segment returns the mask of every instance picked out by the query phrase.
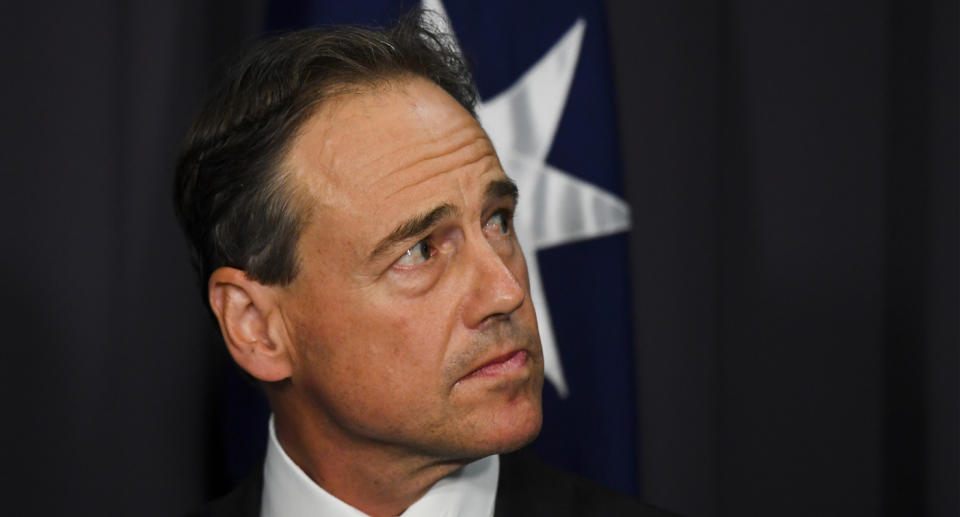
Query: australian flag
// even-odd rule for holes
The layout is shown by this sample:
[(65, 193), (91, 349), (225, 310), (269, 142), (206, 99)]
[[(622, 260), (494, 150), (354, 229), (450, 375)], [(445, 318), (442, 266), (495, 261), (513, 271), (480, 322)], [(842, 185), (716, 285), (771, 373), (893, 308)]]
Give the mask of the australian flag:
[(506, 173), (517, 182), (521, 197), (514, 224), (526, 255), (543, 344), (546, 374), (543, 431), (532, 446), (544, 460), (625, 493), (637, 493), (637, 448), (636, 409), (626, 232), (629, 228), (629, 207), (624, 203), (603, 0), (453, 1), (356, 0), (351, 2), (312, 0), (275, 0), (268, 5), (266, 30), (275, 31), (330, 24), (387, 25), (411, 8), (420, 6), (440, 13), (440, 23), (454, 35), (462, 53), (471, 62), (481, 98), (478, 115), (497, 150)]

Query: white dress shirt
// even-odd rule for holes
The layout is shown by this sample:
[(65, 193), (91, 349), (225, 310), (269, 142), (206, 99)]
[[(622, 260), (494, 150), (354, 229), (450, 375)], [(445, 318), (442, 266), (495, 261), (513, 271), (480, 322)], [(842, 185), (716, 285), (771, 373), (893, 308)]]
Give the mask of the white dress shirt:
[[(272, 415), (269, 424), (269, 435), (264, 468), (261, 517), (368, 517), (363, 512), (336, 498), (318, 485), (298, 466), (291, 460), (277, 440)], [(401, 514), (402, 517), (492, 517), (499, 474), (499, 457), (494, 455), (473, 462), (438, 481), (417, 501)]]

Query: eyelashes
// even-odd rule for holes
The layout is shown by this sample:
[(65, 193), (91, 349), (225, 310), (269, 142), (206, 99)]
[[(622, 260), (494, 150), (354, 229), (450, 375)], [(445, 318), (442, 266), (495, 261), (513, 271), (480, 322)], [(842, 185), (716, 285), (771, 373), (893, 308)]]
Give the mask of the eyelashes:
[(402, 268), (412, 267), (424, 263), (437, 253), (437, 249), (430, 245), (429, 237), (420, 241), (412, 247), (405, 251), (403, 255), (393, 264)]
[[(439, 253), (434, 241), (434, 235), (430, 235), (415, 244), (404, 252), (391, 266), (401, 269), (411, 269), (426, 263)], [(500, 209), (493, 213), (483, 224), (484, 235), (489, 239), (499, 239), (511, 235), (513, 223), (513, 211), (508, 209)]]

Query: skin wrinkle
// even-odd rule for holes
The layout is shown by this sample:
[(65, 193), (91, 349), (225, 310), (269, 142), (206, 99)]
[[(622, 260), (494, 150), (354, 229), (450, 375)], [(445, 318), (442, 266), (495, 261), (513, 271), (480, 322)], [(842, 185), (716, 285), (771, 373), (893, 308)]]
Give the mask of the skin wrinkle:
[[(396, 151), (409, 152), (413, 150), (423, 150), (410, 158), (410, 160), (387, 169), (381, 176), (369, 178), (371, 184), (418, 164), (427, 163), (431, 160), (445, 158), (456, 152), (475, 144), (482, 144), (487, 135), (482, 134), (458, 144), (454, 142), (448, 146), (437, 149), (430, 148), (443, 143), (445, 139), (436, 138), (427, 141), (401, 147)], [(385, 161), (386, 154), (370, 159), (370, 164), (379, 165)], [(464, 133), (477, 134), (476, 129), (465, 125), (457, 130)], [(423, 146), (429, 146), (426, 150)]]
[[(407, 79), (422, 80), (418, 77), (401, 76), (375, 83), (360, 85), (350, 89), (333, 93), (323, 97), (323, 102), (311, 118), (326, 117), (334, 118), (343, 115), (345, 111), (351, 111), (351, 117), (361, 116), (350, 110), (350, 100), (357, 97), (374, 95), (381, 97), (392, 93), (402, 95), (409, 99), (411, 105), (421, 118), (428, 117), (417, 103), (417, 99), (409, 95), (401, 86)], [(402, 171), (412, 165), (426, 162), (435, 158), (442, 158), (473, 144), (485, 145), (490, 148), (488, 154), (497, 159), (485, 133), (472, 118), (452, 129), (451, 134), (466, 133), (479, 133), (471, 140), (467, 140), (454, 149), (447, 148), (433, 149), (429, 147), (419, 154), (412, 157), (409, 162), (386, 169), (382, 176), (373, 176), (364, 187), (368, 187), (386, 177)], [(450, 134), (431, 134), (432, 138), (426, 142), (416, 142), (399, 148), (391, 153), (422, 149), (425, 145), (439, 143), (450, 139)], [(386, 157), (387, 153), (380, 153), (366, 160), (365, 168), (377, 170)], [(294, 146), (307, 130), (308, 122), (303, 125), (294, 138)], [(339, 163), (335, 162), (322, 168), (327, 171), (336, 170)], [(315, 155), (320, 155), (326, 146), (312, 149)]]
[(451, 390), (455, 388), (461, 379), (456, 377), (466, 371), (472, 373), (471, 367), (477, 364), (481, 359), (493, 347), (496, 342), (507, 340), (516, 344), (512, 347), (532, 352), (535, 347), (531, 344), (537, 341), (535, 337), (513, 326), (496, 325), (487, 328), (493, 329), (482, 333), (473, 344), (453, 359), (445, 372), (448, 378), (458, 378), (451, 386)]
[[(421, 167), (436, 167), (438, 172), (416, 183), (419, 184), (447, 171), (446, 161), (458, 162), (459, 152), (469, 153), (475, 146), (478, 152), (484, 152), (476, 160), (460, 163), (460, 167), (466, 167), (489, 157), (496, 163), (490, 165), (499, 167), (499, 163), (486, 135), (472, 117), (454, 127), (445, 140), (442, 135), (432, 134), (430, 141), (411, 143), (390, 152), (394, 155), (429, 146), (424, 152), (417, 153), (402, 166), (389, 168), (387, 172), (379, 175), (373, 174), (363, 187), (364, 191), (387, 177), (409, 174), (416, 174)], [(299, 140), (312, 128), (320, 130), (325, 137), (319, 140), (323, 145), (311, 147), (310, 154), (318, 158), (309, 161), (323, 173), (324, 182), (310, 182), (309, 177), (317, 175), (302, 168), (292, 167), (303, 182), (307, 184), (312, 198), (320, 201), (321, 205), (330, 206), (323, 201), (338, 198), (338, 192), (355, 186), (343, 184), (329, 173), (337, 169), (336, 165), (340, 162), (336, 154), (325, 152), (334, 139), (327, 135), (336, 128), (329, 124), (319, 125), (315, 122), (340, 115), (350, 118), (361, 117), (346, 104), (351, 100), (363, 96), (357, 91), (337, 98), (329, 105), (325, 105), (318, 109), (313, 119), (304, 124), (299, 136)], [(360, 166), (352, 162), (349, 168), (357, 170), (378, 170), (378, 166), (386, 157), (386, 153), (380, 153), (372, 162), (368, 162), (366, 156)], [(395, 93), (411, 97), (395, 84), (366, 90), (367, 94), (385, 95)], [(385, 198), (390, 198), (415, 185), (408, 185), (398, 189)], [(364, 249), (353, 248), (354, 256), (365, 256)], [(415, 102), (411, 102), (421, 119), (423, 109)], [(334, 162), (321, 158), (325, 154), (334, 154)], [(294, 161), (294, 153), (289, 153), (287, 163)], [(461, 141), (464, 133), (475, 138)], [(445, 146), (436, 146), (446, 141), (452, 142)], [(357, 214), (358, 218), (371, 214)]]
[(467, 148), (468, 152), (472, 146), (481, 146), (486, 152), (472, 160), (464, 162), (460, 167), (467, 167), (486, 159), (496, 159), (492, 149), (484, 142), (485, 136), (478, 136), (475, 140), (469, 141), (450, 152), (424, 158), (416, 161), (412, 164), (394, 170), (389, 175), (404, 172), (405, 169), (412, 169), (419, 166), (425, 168), (435, 167), (439, 170), (436, 174), (422, 178), (419, 182), (405, 186), (387, 195), (385, 199), (389, 199), (409, 188), (413, 188), (424, 182), (428, 181), (436, 176), (447, 172), (442, 165), (438, 166), (435, 164), (447, 161), (459, 161), (456, 154)]
[[(339, 85), (335, 87), (329, 87), (325, 93), (313, 101), (306, 109), (313, 113), (306, 120), (316, 117), (321, 110), (332, 116), (339, 114), (347, 105), (350, 98), (372, 93), (387, 93), (394, 91), (405, 94), (399, 84), (416, 76), (401, 75), (397, 77), (371, 81), (365, 84)], [(291, 203), (303, 220), (309, 219), (311, 210), (310, 202), (322, 201), (329, 198), (330, 192), (318, 192), (310, 191), (310, 200), (304, 200), (303, 192), (290, 189)], [(285, 152), (286, 158), (280, 166), (278, 172), (282, 184), (296, 176), (301, 179), (308, 172), (289, 166), (289, 152)], [(295, 131), (289, 148), (294, 148), (305, 133), (306, 122)], [(458, 151), (475, 143), (485, 143), (486, 135), (481, 128), (482, 135), (477, 136), (475, 141), (469, 141), (453, 151)], [(421, 162), (433, 158), (441, 158), (448, 153), (441, 149), (433, 154), (417, 161)], [(474, 132), (476, 124), (465, 122), (457, 131)], [(323, 154), (327, 141), (323, 141), (320, 146), (315, 146), (313, 150), (318, 154)], [(402, 165), (396, 169), (389, 171), (384, 175), (390, 175), (406, 167)], [(412, 144), (401, 149), (405, 151), (409, 148), (419, 148), (422, 144)], [(376, 165), (383, 157), (382, 155), (374, 158), (371, 163)], [(320, 166), (320, 172), (328, 172), (330, 168)], [(301, 181), (300, 185), (307, 184), (310, 189), (314, 183)], [(415, 107), (417, 101), (408, 95)], [(491, 150), (492, 157), (496, 160), (496, 155)], [(434, 142), (440, 141), (442, 137), (437, 137)], [(477, 161), (486, 157), (482, 155)]]
[[(459, 215), (459, 209), (452, 205), (445, 203), (425, 213), (416, 215), (398, 225), (393, 232), (381, 241), (370, 255), (369, 261), (374, 260), (380, 256), (391, 252), (393, 248), (426, 234), (448, 217)], [(487, 204), (492, 204), (501, 199), (510, 199), (515, 206), (517, 202), (518, 194), (516, 185), (509, 180), (495, 180), (488, 183), (484, 194), (487, 200)]]
[(379, 256), (387, 253), (400, 244), (425, 233), (444, 219), (458, 214), (459, 210), (454, 206), (446, 203), (431, 210), (425, 214), (419, 214), (399, 224), (396, 229), (379, 243), (371, 254), (369, 260), (374, 260)]

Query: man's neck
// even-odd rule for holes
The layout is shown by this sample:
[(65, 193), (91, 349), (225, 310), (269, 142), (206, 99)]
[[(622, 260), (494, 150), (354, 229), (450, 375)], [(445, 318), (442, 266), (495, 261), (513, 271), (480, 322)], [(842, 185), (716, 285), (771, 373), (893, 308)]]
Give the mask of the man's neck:
[(330, 426), (315, 426), (293, 425), (278, 417), (276, 421), (276, 432), (278, 441), (292, 461), (318, 485), (335, 497), (372, 517), (390, 517), (399, 515), (420, 498), (439, 480), (467, 464), (471, 460), (445, 461), (392, 450), (372, 441), (359, 442), (345, 437), (340, 433), (330, 431)]

